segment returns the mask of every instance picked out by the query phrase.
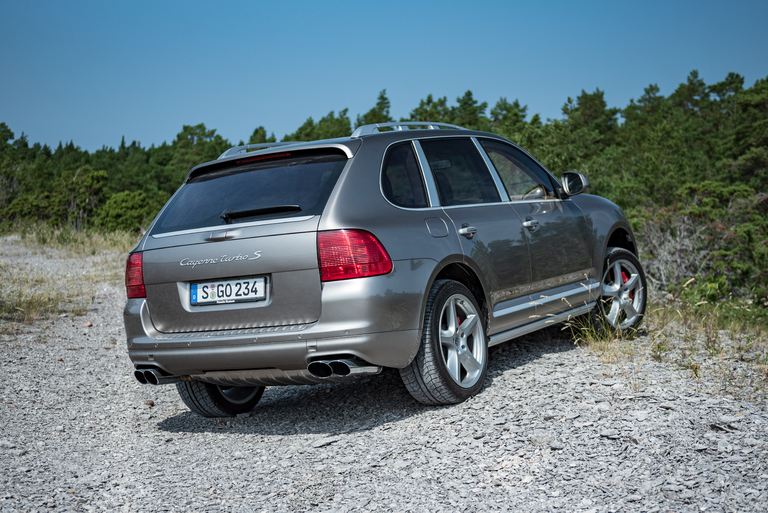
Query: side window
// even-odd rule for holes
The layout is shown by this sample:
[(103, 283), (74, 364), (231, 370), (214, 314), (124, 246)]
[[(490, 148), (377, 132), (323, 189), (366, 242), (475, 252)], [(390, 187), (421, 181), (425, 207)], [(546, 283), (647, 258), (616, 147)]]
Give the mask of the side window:
[(418, 165), (411, 143), (407, 142), (390, 147), (385, 159), (382, 176), (382, 188), (387, 199), (396, 205), (411, 208), (423, 208), (428, 206), (426, 194), (421, 171)]
[(488, 169), (474, 144), (469, 139), (457, 138), (449, 139), (433, 139), (419, 140), (434, 177), (442, 206), (460, 205), (499, 202), (500, 197)]
[(553, 185), (547, 173), (542, 169), (529, 157), (514, 147), (493, 140), (481, 140), (482, 145), (500, 176), (509, 196), (511, 201), (528, 200), (541, 200), (558, 199), (553, 191)]

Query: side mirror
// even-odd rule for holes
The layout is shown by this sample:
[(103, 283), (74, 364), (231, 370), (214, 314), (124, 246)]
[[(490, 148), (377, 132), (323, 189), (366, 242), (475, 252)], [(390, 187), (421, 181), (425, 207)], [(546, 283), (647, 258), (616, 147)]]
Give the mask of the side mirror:
[(567, 171), (562, 174), (561, 179), (563, 186), (562, 191), (568, 196), (576, 195), (586, 191), (589, 185), (589, 182), (587, 178), (583, 173), (574, 171)]

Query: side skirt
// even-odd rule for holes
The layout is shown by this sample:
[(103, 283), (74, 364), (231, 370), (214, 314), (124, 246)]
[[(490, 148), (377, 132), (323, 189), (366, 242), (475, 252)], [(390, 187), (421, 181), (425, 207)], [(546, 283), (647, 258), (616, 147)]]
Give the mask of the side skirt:
[(569, 320), (573, 318), (587, 313), (596, 307), (596, 302), (592, 302), (571, 310), (516, 328), (491, 336), (487, 347), (491, 347), (522, 336), (557, 323)]

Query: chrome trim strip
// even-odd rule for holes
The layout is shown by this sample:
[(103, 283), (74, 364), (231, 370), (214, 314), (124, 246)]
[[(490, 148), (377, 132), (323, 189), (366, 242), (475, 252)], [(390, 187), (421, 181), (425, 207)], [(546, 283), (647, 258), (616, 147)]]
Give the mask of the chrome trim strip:
[(154, 238), (159, 239), (174, 236), (197, 233), (209, 231), (238, 228), (244, 228), (256, 226), (294, 222), (300, 222), (312, 219), (316, 215), (311, 215), (309, 216), (305, 216), (290, 218), (256, 221), (245, 223), (241, 223), (229, 225), (219, 225), (208, 227), (198, 228), (165, 233), (154, 235), (150, 235)]
[(510, 204), (528, 204), (532, 203), (555, 202), (561, 202), (569, 200), (564, 200), (557, 198), (552, 199), (543, 199), (521, 200), (512, 200), (507, 203)]
[(589, 312), (596, 306), (596, 302), (592, 302), (560, 314), (548, 317), (532, 323), (491, 336), (487, 347), (491, 347), (533, 332), (545, 327), (549, 324), (555, 324)]
[(474, 136), (469, 139), (471, 139), (486, 165), (495, 183), (498, 192), (503, 202), (509, 202), (509, 197), (501, 179), (494, 165), (478, 141)]
[(432, 172), (419, 141), (414, 139), (412, 143), (417, 155), (422, 172), (423, 177), (427, 186), (430, 205), (432, 207), (438, 206), (440, 205), (438, 193)]
[(585, 288), (589, 293), (592, 298), (592, 291), (600, 286), (600, 283), (596, 281), (587, 286), (580, 284), (569, 291), (564, 292), (550, 296), (544, 296), (540, 295), (539, 299), (534, 298), (534, 302), (539, 305), (542, 305), (554, 301), (558, 301), (583, 292)]
[(518, 312), (527, 309), (531, 308), (535, 308), (535, 303), (529, 300), (529, 302), (521, 304), (511, 307), (496, 311), (493, 312), (493, 316), (494, 318)]
[(445, 206), (442, 208), (448, 210), (450, 209), (469, 208), (473, 208), (485, 206), (507, 205), (511, 202), (496, 201), (498, 202), (484, 203), (477, 203), (462, 205), (455, 205)]

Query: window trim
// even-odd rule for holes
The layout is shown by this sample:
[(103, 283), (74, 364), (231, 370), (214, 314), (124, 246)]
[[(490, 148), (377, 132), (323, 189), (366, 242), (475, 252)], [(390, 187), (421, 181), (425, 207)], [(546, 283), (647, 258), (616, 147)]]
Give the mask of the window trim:
[[(433, 195), (432, 189), (430, 189), (430, 181), (426, 179), (429, 174), (431, 179), (431, 173), (425, 173), (421, 157), (419, 153), (421, 150), (420, 146), (417, 147), (414, 143), (418, 142), (414, 139), (401, 139), (393, 142), (387, 145), (382, 152), (379, 176), (379, 189), (381, 195), (387, 203), (396, 208), (407, 211), (421, 212), (437, 210), (441, 209), (439, 203), (433, 203), (433, 198), (438, 197)], [(428, 206), (416, 208), (397, 205), (390, 201), (384, 190), (384, 170), (385, 160), (391, 147), (402, 143), (410, 143), (416, 154), (417, 163), (421, 171), (421, 175), (426, 187)], [(432, 182), (432, 188), (434, 188), (434, 183)], [(436, 189), (434, 191), (436, 195)]]
[[(429, 183), (426, 182), (425, 175), (419, 155), (417, 149), (414, 145), (414, 140), (406, 140), (408, 139), (393, 142), (386, 146), (382, 155), (379, 177), (379, 185), (380, 193), (389, 204), (397, 208), (412, 211), (423, 211), (432, 209), (437, 205), (433, 205), (432, 200), (431, 193), (429, 189)], [(404, 145), (410, 143), (411, 148), (414, 152), (416, 162), (419, 167), (428, 205), (424, 207), (408, 207), (395, 204), (388, 198), (384, 188), (384, 179), (386, 159), (392, 147), (400, 144)]]
[[(411, 139), (401, 139), (388, 144), (382, 153), (379, 176), (379, 187), (380, 193), (387, 203), (400, 210), (421, 212), (438, 210), (507, 204), (528, 204), (533, 201), (544, 202), (552, 202), (571, 201), (571, 198), (562, 199), (557, 188), (562, 186), (561, 182), (552, 173), (527, 151), (515, 143), (495, 134), (470, 135), (466, 134), (457, 135), (427, 134), (423, 133)], [(438, 138), (442, 139), (457, 138), (472, 139), (475, 144), (493, 179), (499, 195), (502, 200), (498, 202), (467, 205), (444, 206), (440, 204), (438, 195), (431, 169), (419, 141)], [(557, 198), (533, 200), (510, 200), (494, 166), (480, 143), (481, 138), (501, 143), (521, 151), (535, 162), (548, 175), (556, 189)], [(427, 198), (429, 203), (429, 207), (415, 208), (405, 207), (396, 205), (387, 198), (383, 188), (384, 160), (391, 146), (410, 141), (415, 151), (418, 163), (421, 170), (423, 180), (427, 187)]]
[[(523, 148), (513, 142), (504, 139), (500, 139), (484, 136), (479, 138), (478, 143), (480, 143), (480, 139), (483, 139), (500, 143), (520, 151), (526, 156), (533, 160), (534, 163), (540, 167), (549, 178), (554, 188), (554, 192), (557, 196), (557, 198), (548, 200), (520, 200), (510, 201), (510, 203), (528, 203), (532, 201), (566, 201), (570, 199), (570, 197), (563, 200), (558, 189), (563, 187), (560, 180), (533, 156)], [(495, 167), (491, 163), (491, 168), (496, 172)], [(483, 148), (482, 154), (487, 156)], [(482, 148), (482, 144), (478, 145)]]
[[(419, 141), (425, 139), (471, 139), (477, 149), (477, 144), (474, 140), (474, 136), (459, 135), (440, 137), (441, 136), (421, 137), (418, 139), (414, 139), (414, 143), (418, 146), (418, 156), (422, 163), (422, 170), (431, 184), (434, 190), (435, 205), (439, 205), (442, 208), (467, 207), (475, 207), (485, 205), (493, 205), (509, 203), (505, 190), (499, 190), (499, 183), (496, 179), (494, 167), (489, 168), (484, 153), (479, 151), (479, 153), (490, 174), (500, 200), (495, 202), (489, 202), (475, 203), (467, 205), (443, 205), (440, 203), (439, 196), (434, 180), (434, 175), (424, 152)], [(503, 200), (506, 196), (507, 200)], [(423, 171), (428, 169), (428, 172)], [(429, 193), (432, 194), (432, 189)]]
[(510, 199), (505, 187), (497, 170), (482, 146), (476, 137), (471, 137), (471, 139), (490, 172), (499, 194), (501, 198), (502, 202), (510, 202)]
[(428, 198), (430, 206), (441, 206), (437, 189), (433, 173), (427, 159), (419, 140), (413, 138), (412, 143), (416, 153), (422, 173), (423, 178), (427, 184)]

